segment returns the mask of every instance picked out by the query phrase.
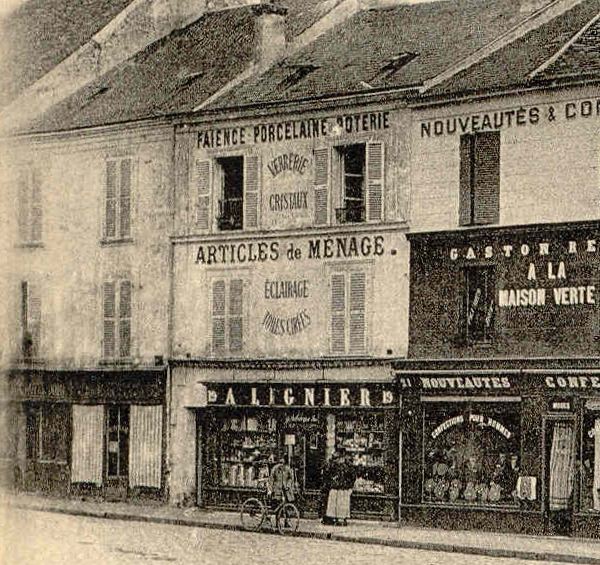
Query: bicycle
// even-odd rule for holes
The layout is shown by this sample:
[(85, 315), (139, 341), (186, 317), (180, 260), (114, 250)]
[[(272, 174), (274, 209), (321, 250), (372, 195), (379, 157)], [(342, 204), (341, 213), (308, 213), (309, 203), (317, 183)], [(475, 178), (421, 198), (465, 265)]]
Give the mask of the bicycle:
[(241, 523), (245, 530), (250, 531), (259, 531), (265, 521), (269, 519), (272, 528), (277, 530), (280, 534), (294, 533), (298, 530), (300, 515), (298, 508), (291, 502), (282, 499), (275, 508), (271, 509), (265, 495), (262, 495), (263, 500), (257, 497), (250, 497), (243, 502), (240, 513)]

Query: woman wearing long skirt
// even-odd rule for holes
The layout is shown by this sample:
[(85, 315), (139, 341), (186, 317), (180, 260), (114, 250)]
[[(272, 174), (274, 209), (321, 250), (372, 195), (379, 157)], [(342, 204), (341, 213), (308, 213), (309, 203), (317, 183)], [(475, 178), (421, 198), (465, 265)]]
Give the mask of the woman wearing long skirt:
[(343, 456), (332, 464), (332, 487), (329, 493), (326, 514), (327, 520), (333, 523), (347, 525), (347, 521), (350, 516), (350, 499), (355, 480), (355, 474), (354, 467), (350, 461), (349, 456)]

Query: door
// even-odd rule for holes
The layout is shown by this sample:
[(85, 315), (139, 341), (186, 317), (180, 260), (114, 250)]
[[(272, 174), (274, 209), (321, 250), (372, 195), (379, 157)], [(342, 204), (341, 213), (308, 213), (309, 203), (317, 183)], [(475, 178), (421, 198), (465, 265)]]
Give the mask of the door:
[(107, 499), (123, 499), (127, 497), (127, 493), (129, 473), (129, 405), (111, 405), (106, 407), (106, 490), (105, 494)]
[(560, 535), (567, 536), (571, 534), (573, 507), (573, 498), (575, 471), (575, 423), (572, 418), (545, 418), (544, 426), (545, 454), (545, 484), (544, 488), (545, 498), (546, 534), (551, 535)]

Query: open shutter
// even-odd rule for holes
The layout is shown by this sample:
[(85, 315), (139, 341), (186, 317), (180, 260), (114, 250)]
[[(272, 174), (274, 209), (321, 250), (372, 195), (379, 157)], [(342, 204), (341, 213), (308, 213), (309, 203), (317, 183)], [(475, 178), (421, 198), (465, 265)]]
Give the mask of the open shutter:
[(31, 350), (32, 356), (37, 357), (40, 355), (41, 341), (41, 326), (42, 322), (41, 318), (42, 304), (41, 296), (39, 286), (30, 284), (28, 286), (28, 297), (27, 314), (28, 318), (27, 323), (27, 328), (30, 333), (32, 342), (32, 349)]
[(115, 357), (115, 315), (116, 311), (115, 296), (115, 284), (111, 282), (105, 282), (103, 285), (103, 357), (108, 359)]
[(130, 357), (131, 353), (131, 312), (132, 286), (130, 281), (123, 281), (120, 283), (119, 298), (119, 356), (122, 358)]
[[(209, 230), (211, 223), (210, 205), (211, 183), (211, 164), (210, 160), (204, 160), (196, 157), (194, 164), (195, 164), (195, 169), (193, 177), (196, 187), (196, 218), (195, 225), (197, 230)], [(190, 194), (194, 194), (193, 190)]]
[(117, 163), (114, 161), (107, 161), (106, 166), (106, 181), (105, 210), (105, 237), (114, 238), (116, 234), (117, 195)]
[(132, 405), (130, 411), (130, 429), (129, 472), (129, 487), (142, 486), (160, 488), (161, 484), (162, 460), (162, 406), (146, 406)]
[(474, 184), (475, 188), (474, 199), (474, 224), (490, 224), (499, 222), (499, 198), (500, 176), (500, 132), (486, 132), (477, 134), (475, 138), (475, 173)]
[(225, 314), (226, 290), (225, 281), (221, 279), (213, 281), (212, 288), (212, 348), (213, 352), (223, 352), (225, 348)]
[(247, 229), (254, 229), (258, 228), (259, 219), (258, 214), (260, 198), (261, 173), (260, 162), (260, 157), (252, 155), (244, 157), (244, 227)]
[(128, 237), (131, 233), (131, 192), (132, 170), (132, 160), (128, 158), (122, 160), (120, 163), (120, 177), (119, 206), (119, 237)]
[(93, 483), (102, 486), (103, 433), (104, 411), (102, 406), (93, 406), (73, 405), (73, 427), (72, 448), (71, 483)]
[(329, 162), (329, 148), (314, 150), (314, 165), (315, 169), (314, 176), (314, 195), (315, 215), (314, 222), (316, 226), (327, 225), (328, 221)]
[(31, 242), (42, 242), (42, 200), (41, 179), (39, 171), (36, 169), (31, 170), (31, 207), (30, 211), (31, 229)]
[(243, 280), (239, 279), (234, 279), (230, 281), (229, 307), (229, 346), (231, 352), (241, 352), (243, 347)]
[(20, 241), (24, 242), (29, 241), (30, 233), (30, 193), (29, 172), (26, 170), (21, 170), (18, 175), (18, 186), (19, 208), (18, 216)]
[(367, 154), (366, 158), (367, 164), (367, 217), (368, 221), (381, 221), (383, 216), (384, 166), (384, 146), (382, 142), (373, 142), (367, 144), (366, 150)]
[(331, 353), (345, 353), (346, 349), (346, 315), (345, 276), (341, 273), (336, 273), (331, 276)]
[(364, 272), (353, 272), (350, 274), (349, 313), (350, 323), (349, 332), (350, 352), (354, 354), (359, 353), (364, 353), (366, 349), (365, 344), (365, 311), (366, 289), (366, 280)]
[(459, 225), (463, 226), (472, 224), (472, 202), (473, 164), (473, 155), (474, 137), (471, 135), (462, 135), (460, 139), (460, 157), (459, 202)]

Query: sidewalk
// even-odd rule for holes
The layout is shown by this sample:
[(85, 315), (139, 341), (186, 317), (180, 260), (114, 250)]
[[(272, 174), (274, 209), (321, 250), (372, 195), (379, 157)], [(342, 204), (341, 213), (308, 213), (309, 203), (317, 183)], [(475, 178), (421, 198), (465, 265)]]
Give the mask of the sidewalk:
[[(545, 561), (600, 565), (600, 540), (576, 538), (532, 536), (471, 531), (454, 531), (402, 526), (397, 523), (351, 520), (347, 527), (323, 525), (317, 520), (302, 519), (297, 536), (319, 539), (335, 540), (367, 544), (375, 544), (408, 548)], [(242, 530), (238, 513), (207, 510), (199, 508), (184, 509), (162, 504), (105, 502), (76, 499), (62, 499), (22, 493), (18, 494), (0, 492), (0, 505), (17, 508), (100, 518), (159, 523), (196, 527), (237, 530)], [(268, 525), (263, 531), (270, 532)]]

